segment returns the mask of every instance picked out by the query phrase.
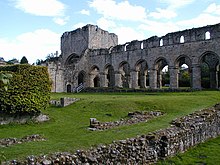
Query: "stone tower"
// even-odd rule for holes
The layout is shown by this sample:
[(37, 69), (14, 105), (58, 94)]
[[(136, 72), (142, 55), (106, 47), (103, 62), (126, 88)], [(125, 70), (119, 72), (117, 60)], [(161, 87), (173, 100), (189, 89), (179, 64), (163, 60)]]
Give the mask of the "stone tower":
[(87, 49), (91, 49), (108, 48), (115, 46), (118, 44), (118, 38), (116, 34), (107, 32), (107, 31), (100, 29), (98, 26), (89, 24), (85, 26), (72, 31), (63, 33), (62, 37), (61, 38), (61, 49), (63, 61), (67, 60), (70, 55), (76, 54), (77, 56), (81, 56), (83, 52)]

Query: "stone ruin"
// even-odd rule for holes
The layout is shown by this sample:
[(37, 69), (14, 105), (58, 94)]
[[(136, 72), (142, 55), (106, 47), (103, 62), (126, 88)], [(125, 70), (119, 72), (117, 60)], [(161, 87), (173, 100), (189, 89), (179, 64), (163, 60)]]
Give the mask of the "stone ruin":
[(53, 105), (60, 107), (65, 107), (80, 100), (79, 98), (75, 98), (63, 97), (65, 98), (60, 98), (59, 102), (58, 100), (52, 100), (51, 99), (50, 104)]
[(8, 147), (12, 145), (25, 143), (26, 142), (41, 141), (45, 141), (46, 139), (42, 136), (38, 134), (34, 134), (36, 135), (30, 135), (23, 137), (19, 139), (20, 138), (10, 138), (0, 139), (0, 147)]
[(206, 64), (209, 69), (209, 88), (218, 89), (220, 85), (219, 81), (220, 77), (219, 67), (220, 63), (220, 24), (211, 25), (174, 32), (168, 33), (162, 37), (154, 36), (140, 41), (136, 40), (127, 42), (124, 44), (119, 45), (117, 35), (104, 30), (95, 25), (87, 25), (72, 31), (63, 33), (61, 40), (61, 55), (42, 64), (48, 67), (48, 71), (52, 81), (52, 92), (75, 92), (78, 87), (83, 83), (83, 88), (91, 87), (92, 88), (96, 87), (111, 88), (117, 87), (131, 89), (160, 89), (163, 85), (163, 68), (167, 66), (169, 73), (169, 88), (174, 89), (181, 87), (179, 73), (183, 64), (187, 65), (190, 79), (189, 83), (191, 88), (196, 89), (201, 89), (205, 87), (201, 80), (204, 78), (202, 71), (202, 65)]
[(77, 150), (75, 154), (64, 152), (66, 153), (58, 153), (47, 155), (37, 156), (39, 157), (31, 156), (27, 157), (27, 159), (23, 161), (16, 161), (16, 160), (4, 163), (2, 164), (14, 164), (18, 163), (25, 164), (42, 164), (46, 165), (53, 164), (61, 164), (86, 165), (93, 164), (91, 165), (104, 164), (108, 165), (115, 164), (119, 165), (130, 164), (155, 164), (158, 160), (163, 159), (167, 157), (173, 156), (180, 152), (185, 152), (190, 148), (211, 138), (214, 138), (220, 135), (220, 104), (218, 104), (211, 108), (198, 111), (186, 116), (173, 120), (170, 127), (153, 132), (148, 134), (122, 140), (115, 141), (108, 145), (100, 145), (94, 148), (87, 150)]
[(120, 121), (108, 122), (103, 123), (99, 122), (96, 118), (90, 118), (90, 126), (89, 130), (94, 130), (92, 131), (99, 130), (103, 130), (110, 129), (116, 127), (125, 125), (129, 125), (136, 124), (142, 122), (147, 122), (147, 121), (159, 116), (163, 115), (163, 113), (158, 111), (142, 112), (137, 111), (133, 112), (129, 112), (128, 115), (128, 119), (121, 119)]
[(40, 114), (36, 116), (25, 115), (21, 116), (16, 116), (4, 115), (0, 116), (0, 125), (4, 125), (12, 123), (23, 124), (24, 124), (30, 121), (33, 122), (39, 123), (44, 122), (46, 122), (50, 120), (49, 116), (48, 116), (44, 114)]

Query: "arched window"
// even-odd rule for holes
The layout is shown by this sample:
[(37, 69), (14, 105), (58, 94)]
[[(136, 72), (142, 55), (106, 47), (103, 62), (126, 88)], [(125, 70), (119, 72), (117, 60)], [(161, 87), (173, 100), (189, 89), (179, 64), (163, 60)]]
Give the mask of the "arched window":
[(210, 38), (210, 32), (208, 30), (205, 34), (205, 40), (211, 39)]
[(160, 39), (160, 46), (163, 46), (163, 39)]
[(141, 49), (143, 49), (143, 42), (141, 42)]
[(127, 51), (127, 48), (128, 44), (125, 44), (124, 49), (124, 51)]
[(184, 43), (184, 36), (181, 36), (180, 39), (180, 43)]

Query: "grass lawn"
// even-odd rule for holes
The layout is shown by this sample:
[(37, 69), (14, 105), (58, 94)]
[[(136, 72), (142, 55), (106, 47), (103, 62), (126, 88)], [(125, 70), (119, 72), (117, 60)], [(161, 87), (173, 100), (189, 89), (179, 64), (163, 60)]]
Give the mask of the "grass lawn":
[[(14, 159), (23, 158), (29, 155), (37, 155), (58, 152), (62, 152), (66, 151), (70, 152), (74, 152), (78, 149), (84, 149), (101, 144), (106, 144), (110, 143), (114, 140), (124, 139), (138, 135), (145, 134), (151, 131), (167, 127), (170, 125), (169, 123), (172, 119), (192, 113), (193, 111), (212, 106), (220, 101), (220, 91), (199, 91), (195, 92), (169, 93), (99, 93), (92, 93), (68, 94), (64, 93), (60, 94), (52, 94), (52, 99), (57, 99), (61, 97), (72, 97), (81, 98), (81, 100), (64, 108), (60, 108), (52, 106), (42, 113), (49, 115), (51, 119), (49, 122), (38, 124), (30, 123), (23, 125), (12, 125), (0, 126), (0, 139), (3, 138), (13, 137), (20, 138), (27, 135), (36, 134), (42, 135), (48, 140), (40, 142), (32, 142), (19, 144), (4, 148), (0, 148), (0, 160), (4, 157), (8, 160)], [(128, 112), (137, 111), (144, 111), (159, 110), (165, 112), (166, 114), (150, 121), (146, 123), (142, 123), (130, 126), (124, 126), (104, 131), (93, 132), (87, 130), (90, 118), (96, 118), (101, 121), (114, 121), (126, 117)], [(176, 161), (177, 163), (186, 158), (181, 155), (172, 159), (167, 162), (162, 162), (162, 164)], [(216, 138), (218, 139), (212, 142), (215, 148), (220, 146), (220, 138)], [(204, 159), (215, 159), (210, 156), (204, 156)], [(207, 145), (205, 147), (201, 145), (201, 149), (208, 148)], [(219, 156), (218, 149), (215, 155)], [(188, 155), (192, 155), (190, 150)]]

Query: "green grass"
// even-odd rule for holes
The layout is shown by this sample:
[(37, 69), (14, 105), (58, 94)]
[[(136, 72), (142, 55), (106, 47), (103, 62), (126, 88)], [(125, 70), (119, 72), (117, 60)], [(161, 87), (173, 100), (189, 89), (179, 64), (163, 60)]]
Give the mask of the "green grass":
[(220, 137), (213, 139), (201, 144), (197, 145), (197, 146), (190, 149), (186, 152), (183, 154), (179, 154), (176, 156), (172, 158), (167, 159), (158, 163), (158, 165), (171, 165), (169, 164), (176, 165), (190, 165), (188, 164), (195, 165), (219, 165), (220, 163)]
[[(29, 155), (38, 155), (65, 151), (70, 152), (74, 152), (78, 149), (87, 149), (92, 146), (96, 146), (99, 144), (106, 144), (110, 143), (114, 140), (124, 139), (147, 133), (159, 129), (168, 127), (171, 120), (175, 118), (189, 114), (196, 110), (211, 106), (220, 101), (220, 92), (216, 91), (196, 91), (198, 92), (168, 93), (103, 93), (105, 94), (98, 93), (88, 94), (84, 93), (80, 94), (68, 94), (64, 93), (60, 94), (52, 94), (52, 99), (57, 99), (61, 97), (74, 97), (81, 98), (80, 101), (64, 108), (59, 108), (52, 106), (42, 113), (44, 113), (49, 115), (51, 119), (49, 122), (39, 124), (31, 123), (23, 125), (16, 125), (18, 124), (10, 125), (0, 126), (0, 138), (16, 137), (20, 138), (27, 135), (36, 134), (42, 135), (48, 140), (41, 142), (33, 142), (20, 144), (5, 148), (0, 148), (0, 159), (5, 156), (7, 160), (23, 158)], [(166, 114), (150, 121), (146, 123), (142, 123), (130, 126), (124, 126), (105, 131), (93, 132), (87, 130), (89, 123), (89, 118), (94, 117), (101, 121), (113, 121), (118, 120), (127, 116), (127, 112), (139, 110), (145, 111), (158, 110), (165, 112)], [(176, 157), (176, 160), (171, 161), (179, 161)], [(106, 114), (113, 114), (110, 116)]]

